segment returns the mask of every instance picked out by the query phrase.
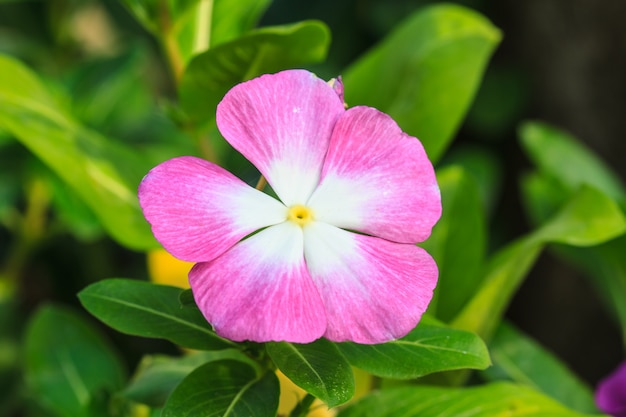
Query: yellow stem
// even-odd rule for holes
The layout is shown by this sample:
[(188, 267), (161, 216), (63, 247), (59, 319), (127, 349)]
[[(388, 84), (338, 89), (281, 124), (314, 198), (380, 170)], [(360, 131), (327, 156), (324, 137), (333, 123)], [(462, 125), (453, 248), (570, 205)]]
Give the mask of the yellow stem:
[(161, 1), (159, 4), (160, 6), (158, 23), (160, 31), (160, 38), (165, 55), (177, 85), (180, 83), (184, 70), (184, 61), (175, 34), (170, 12), (166, 1)]
[(40, 180), (36, 180), (28, 187), (27, 198), (27, 202), (24, 215), (19, 219), (19, 223), (16, 229), (17, 236), (9, 250), (5, 265), (0, 273), (0, 299), (10, 297), (16, 288), (21, 273), (30, 255), (33, 250), (43, 237), (45, 232), (47, 212), (49, 205), (49, 194), (44, 182)]
[(262, 191), (265, 187), (267, 185), (267, 181), (263, 175), (261, 175), (255, 187), (258, 190)]

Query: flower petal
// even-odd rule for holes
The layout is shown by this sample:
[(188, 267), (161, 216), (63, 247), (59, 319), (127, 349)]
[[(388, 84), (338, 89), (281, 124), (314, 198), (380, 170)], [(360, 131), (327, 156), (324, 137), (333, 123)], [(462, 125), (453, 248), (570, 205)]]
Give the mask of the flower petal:
[(288, 70), (276, 74), (266, 75), (235, 86), (228, 92), (217, 108), (216, 120), (220, 131), (229, 143), (255, 165), (265, 177), (278, 196), (287, 206), (305, 203), (318, 183), (321, 169), (335, 121), (344, 112), (343, 103), (333, 88), (310, 72), (302, 70)]
[(339, 227), (358, 231), (402, 243), (415, 243), (425, 240), (430, 234), (432, 228), (441, 215), (441, 199), (433, 167), (428, 159), (423, 147), (418, 140), (405, 134), (389, 116), (375, 109), (361, 106), (349, 109), (338, 121), (332, 136), (323, 170), (321, 183), (307, 203), (315, 213), (316, 219)]
[(298, 343), (309, 343), (321, 337), (326, 327), (326, 319), (322, 301), (304, 263), (302, 229), (293, 222), (285, 222), (266, 229), (239, 243), (223, 255), (210, 263), (199, 263), (189, 272), (190, 283), (198, 306), (219, 335), (235, 341), (250, 340), (258, 342), (275, 341), (286, 341)]
[(278, 201), (248, 185), (220, 167), (207, 161), (193, 157), (179, 157), (167, 161), (152, 169), (144, 178), (139, 187), (139, 200), (145, 217), (152, 226), (152, 230), (157, 240), (175, 257), (191, 262), (210, 261), (223, 253), (248, 234), (261, 228), (284, 221), (288, 209)]
[(416, 326), (430, 301), (437, 281), (438, 271), (435, 262), (423, 249), (411, 244), (400, 244), (369, 236), (355, 234), (321, 222), (313, 222), (304, 228), (304, 249), (307, 266), (324, 302), (328, 323), (325, 337), (335, 342), (348, 341), (370, 344), (381, 343), (404, 336)]
[(601, 411), (612, 416), (621, 417), (626, 417), (626, 361), (619, 365), (617, 369), (599, 382), (595, 394), (595, 402)]

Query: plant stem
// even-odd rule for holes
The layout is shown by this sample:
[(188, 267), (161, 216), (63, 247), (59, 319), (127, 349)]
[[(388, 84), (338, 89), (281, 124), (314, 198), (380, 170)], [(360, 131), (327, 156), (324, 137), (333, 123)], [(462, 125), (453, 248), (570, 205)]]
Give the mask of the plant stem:
[(212, 20), (213, 0), (201, 0), (198, 5), (196, 11), (196, 29), (193, 47), (193, 53), (195, 54), (203, 52), (208, 49), (209, 49), (211, 40)]
[(25, 211), (24, 215), (17, 219), (18, 223), (16, 229), (16, 238), (9, 250), (5, 265), (0, 273), (0, 299), (7, 299), (14, 293), (21, 273), (33, 250), (41, 240), (45, 232), (46, 221), (46, 217), (49, 205), (49, 196), (48, 191), (44, 183), (40, 180), (35, 180), (29, 186), (27, 190), (27, 198)]
[(255, 187), (257, 190), (262, 191), (265, 187), (267, 185), (267, 181), (263, 175), (261, 175)]
[(159, 11), (158, 24), (160, 31), (160, 39), (164, 52), (166, 58), (168, 62), (176, 84), (178, 87), (184, 71), (184, 61), (175, 34), (174, 26), (172, 21), (172, 17), (167, 2), (164, 0), (159, 1)]
[(307, 393), (307, 394), (294, 408), (289, 415), (289, 417), (305, 417), (309, 412), (310, 407), (316, 398), (312, 395)]

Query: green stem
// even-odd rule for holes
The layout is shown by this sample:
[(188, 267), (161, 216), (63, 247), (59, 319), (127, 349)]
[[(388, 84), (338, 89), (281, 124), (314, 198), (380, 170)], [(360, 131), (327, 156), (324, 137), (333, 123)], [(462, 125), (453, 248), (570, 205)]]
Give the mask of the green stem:
[(16, 238), (9, 250), (4, 267), (0, 273), (0, 299), (5, 299), (10, 297), (14, 293), (21, 274), (33, 250), (44, 236), (46, 224), (46, 217), (50, 201), (48, 191), (44, 183), (40, 180), (35, 180), (29, 186), (27, 192), (27, 199), (24, 215), (17, 219), (18, 223), (16, 229)]
[(184, 61), (176, 37), (171, 15), (167, 1), (161, 0), (159, 3), (159, 13), (158, 22), (160, 35), (159, 39), (160, 39), (165, 56), (169, 64), (176, 86), (180, 83), (184, 69)]
[(307, 394), (294, 408), (289, 415), (289, 417), (305, 417), (309, 412), (310, 408), (316, 398), (312, 394)]

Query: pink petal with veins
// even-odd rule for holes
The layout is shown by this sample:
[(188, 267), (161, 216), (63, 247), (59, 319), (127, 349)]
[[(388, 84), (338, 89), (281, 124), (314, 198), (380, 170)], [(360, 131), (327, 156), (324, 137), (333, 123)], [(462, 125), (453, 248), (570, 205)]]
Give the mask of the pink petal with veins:
[(261, 228), (284, 221), (286, 217), (286, 207), (273, 198), (249, 186), (227, 171), (212, 163), (195, 157), (179, 157), (167, 161), (152, 169), (144, 178), (139, 187), (139, 199), (144, 215), (152, 227), (153, 234), (166, 250), (179, 259), (192, 262), (209, 261), (219, 256), (248, 234)]

